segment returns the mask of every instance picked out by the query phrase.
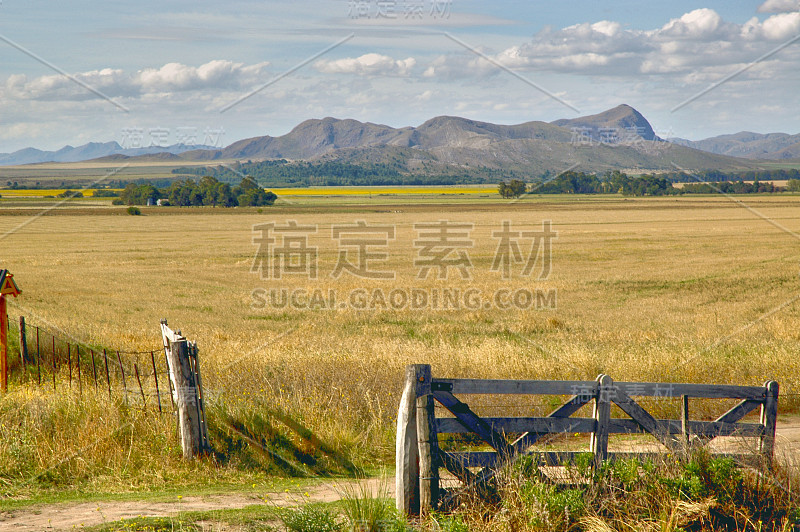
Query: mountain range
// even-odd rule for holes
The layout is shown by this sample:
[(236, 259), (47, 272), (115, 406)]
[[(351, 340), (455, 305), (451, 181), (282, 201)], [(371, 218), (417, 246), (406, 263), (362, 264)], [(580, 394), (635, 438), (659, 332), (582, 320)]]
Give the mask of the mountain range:
[(678, 138), (670, 138), (669, 141), (680, 145), (716, 154), (757, 159), (800, 159), (800, 134), (791, 135), (784, 133), (778, 133), (762, 134), (744, 131), (734, 134), (717, 136), (698, 141), (694, 141)]
[(389, 164), (406, 172), (431, 173), (467, 171), (471, 168), (500, 169), (530, 173), (539, 173), (571, 167), (586, 171), (601, 171), (609, 169), (659, 170), (692, 169), (750, 169), (759, 167), (758, 159), (783, 159), (800, 157), (800, 135), (741, 133), (697, 141), (681, 139), (660, 139), (644, 116), (632, 107), (624, 104), (598, 114), (551, 122), (531, 121), (515, 125), (501, 125), (451, 116), (435, 117), (416, 127), (394, 127), (349, 119), (326, 118), (306, 120), (283, 136), (263, 136), (240, 140), (224, 148), (178, 145), (163, 147), (125, 149), (116, 142), (92, 143), (74, 148), (69, 145), (54, 153), (28, 148), (9, 154), (0, 154), (0, 166), (47, 162), (74, 162), (94, 159), (113, 161), (129, 160), (169, 160), (177, 163), (228, 160), (284, 159), (314, 161), (335, 161), (356, 164)]
[(165, 147), (157, 146), (134, 148), (123, 148), (116, 140), (104, 143), (92, 142), (76, 147), (68, 145), (56, 151), (45, 151), (34, 148), (26, 148), (10, 153), (0, 153), (0, 166), (31, 164), (50, 162), (78, 162), (116, 155), (120, 155), (128, 157), (133, 157), (163, 153), (179, 154), (192, 150), (214, 150), (212, 146), (198, 145), (189, 146), (181, 144), (177, 144)]

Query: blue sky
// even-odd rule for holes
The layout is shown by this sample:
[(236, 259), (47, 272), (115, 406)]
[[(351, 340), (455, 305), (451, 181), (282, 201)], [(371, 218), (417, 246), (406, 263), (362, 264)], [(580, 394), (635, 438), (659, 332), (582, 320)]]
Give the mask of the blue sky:
[[(800, 0), (676, 2), (569, 2), (438, 0), (339, 0), (298, 2), (250, 1), (93, 2), (81, 1), (1, 0), (0, 11), (0, 153), (31, 146), (48, 150), (93, 141), (131, 142), (130, 131), (143, 131), (145, 145), (152, 130), (170, 143), (187, 138), (225, 145), (250, 136), (283, 134), (305, 119), (332, 116), (402, 126), (415, 125), (443, 113), (502, 123), (569, 118), (628, 103), (646, 115), (659, 135), (694, 139), (743, 131), (800, 133), (800, 39)], [(231, 107), (236, 101), (312, 57), (308, 63)], [(679, 105), (711, 86), (711, 90), (676, 110)], [(782, 46), (780, 50), (752, 65), (755, 60)]]

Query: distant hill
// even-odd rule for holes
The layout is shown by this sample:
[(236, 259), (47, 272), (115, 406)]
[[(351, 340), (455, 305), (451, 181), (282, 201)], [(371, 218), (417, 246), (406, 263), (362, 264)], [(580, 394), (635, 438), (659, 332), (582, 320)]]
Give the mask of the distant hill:
[(537, 176), (560, 172), (568, 168), (589, 172), (599, 172), (616, 169), (635, 171), (674, 171), (677, 167), (687, 169), (747, 170), (760, 167), (756, 161), (700, 151), (691, 146), (665, 142), (658, 138), (644, 116), (629, 105), (621, 105), (598, 114), (552, 122), (530, 121), (514, 125), (501, 125), (453, 116), (435, 117), (416, 127), (395, 127), (350, 119), (323, 118), (306, 120), (284, 135), (278, 137), (264, 136), (240, 140), (222, 149), (179, 145), (168, 148), (148, 148), (135, 151), (122, 149), (117, 143), (89, 144), (77, 148), (67, 147), (54, 153), (29, 149), (0, 157), (0, 164), (22, 164), (23, 158), (28, 162), (69, 161), (90, 159), (116, 161), (134, 157), (141, 161), (210, 162), (221, 160), (257, 161), (283, 159), (294, 161), (387, 167), (404, 175), (426, 176), (459, 175), (465, 179), (474, 174), (486, 179), (504, 173), (525, 176)]
[(609, 133), (621, 132), (635, 134), (646, 140), (655, 141), (663, 140), (656, 136), (649, 122), (639, 112), (629, 105), (623, 104), (614, 108), (598, 114), (572, 119), (563, 119), (552, 122), (552, 124), (570, 129), (575, 128), (585, 128), (587, 134), (595, 140), (604, 140), (603, 133)]
[(155, 146), (138, 148), (123, 148), (118, 142), (112, 141), (103, 143), (91, 142), (78, 147), (66, 146), (56, 151), (45, 151), (32, 148), (26, 148), (10, 153), (0, 153), (0, 166), (20, 165), (49, 162), (78, 162), (113, 156), (133, 157), (163, 153), (178, 154), (193, 150), (204, 150), (214, 149), (213, 147), (201, 145), (194, 145), (190, 146), (179, 144), (166, 147)]
[(220, 158), (271, 158), (312, 159), (327, 155), (336, 150), (395, 147), (400, 148), (414, 148), (418, 150), (434, 150), (442, 148), (465, 148), (482, 149), (495, 142), (516, 139), (542, 140), (547, 139), (569, 143), (571, 133), (543, 122), (533, 122), (512, 126), (500, 125), (476, 121), (458, 117), (442, 116), (428, 120), (418, 127), (393, 128), (389, 126), (362, 122), (350, 119), (342, 120), (329, 117), (304, 121), (287, 134), (280, 137), (257, 137), (236, 142), (220, 151)]
[(800, 158), (800, 134), (791, 135), (784, 133), (778, 133), (762, 134), (744, 131), (734, 134), (717, 136), (698, 141), (694, 141), (678, 138), (670, 138), (670, 142), (716, 154), (747, 158), (766, 159), (795, 159)]
[[(265, 136), (241, 140), (213, 153), (190, 152), (179, 156), (188, 161), (225, 159), (246, 160), (281, 159), (315, 161), (334, 161), (350, 164), (384, 164), (408, 173), (443, 174), (474, 172), (478, 169), (500, 169), (527, 175), (561, 171), (569, 167), (587, 171), (622, 169), (647, 171), (676, 170), (674, 165), (688, 169), (750, 169), (759, 166), (754, 162), (706, 153), (687, 147), (664, 142), (655, 135), (649, 122), (631, 106), (621, 105), (603, 113), (550, 123), (535, 121), (514, 125), (501, 125), (451, 116), (435, 117), (416, 127), (395, 128), (385, 125), (332, 118), (306, 120), (285, 135), (278, 137)], [(609, 140), (608, 132), (616, 132), (619, 137)], [(587, 137), (578, 137), (577, 133), (587, 131)]]

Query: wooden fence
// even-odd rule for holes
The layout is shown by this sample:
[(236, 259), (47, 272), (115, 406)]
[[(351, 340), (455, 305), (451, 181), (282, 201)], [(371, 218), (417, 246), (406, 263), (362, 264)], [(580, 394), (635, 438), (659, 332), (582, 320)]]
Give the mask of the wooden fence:
[(71, 391), (81, 397), (86, 393), (107, 394), (110, 399), (121, 400), (131, 405), (164, 413), (175, 411), (173, 388), (170, 381), (165, 351), (161, 349), (133, 352), (92, 346), (81, 343), (49, 329), (27, 323), (25, 316), (20, 316), (14, 327), (9, 326), (13, 348), (9, 352), (9, 372), (12, 386), (22, 384), (39, 386), (43, 389), (51, 388), (55, 392)]
[[(412, 365), (407, 367), (405, 384), (398, 412), (396, 450), (396, 502), (398, 510), (408, 515), (424, 513), (449, 497), (440, 486), (440, 468), (444, 468), (463, 484), (481, 490), (495, 475), (499, 467), (524, 454), (535, 455), (545, 465), (559, 465), (575, 459), (579, 452), (530, 452), (536, 442), (553, 435), (582, 433), (591, 435), (588, 452), (593, 453), (595, 462), (643, 453), (608, 453), (609, 434), (648, 433), (673, 453), (682, 451), (693, 445), (704, 445), (718, 436), (737, 436), (758, 438), (758, 451), (767, 464), (773, 458), (779, 385), (769, 380), (763, 387), (695, 384), (631, 382), (615, 382), (607, 375), (601, 375), (594, 381), (555, 381), (456, 379), (433, 378), (430, 365)], [(455, 396), (472, 394), (569, 396), (568, 400), (546, 417), (481, 417)], [(713, 421), (690, 420), (690, 398), (713, 399), (739, 399), (739, 403)], [(448, 452), (440, 448), (438, 434), (473, 433), (494, 450), (486, 452)], [(631, 397), (680, 398), (682, 407), (680, 419), (656, 419)], [(760, 423), (740, 423), (741, 418), (760, 407)], [(593, 416), (589, 418), (570, 417), (590, 402), (593, 406)], [(454, 417), (437, 418), (435, 414), (437, 402)], [(615, 405), (629, 418), (611, 418), (611, 405)], [(753, 458), (745, 455), (729, 455), (744, 459)], [(515, 439), (509, 440), (506, 435), (516, 435)]]
[(185, 458), (190, 459), (207, 452), (210, 448), (205, 415), (205, 396), (203, 392), (197, 345), (168, 327), (166, 320), (160, 320), (163, 348), (139, 352), (129, 352), (87, 346), (43, 328), (26, 323), (25, 317), (20, 317), (18, 333), (15, 338), (18, 349), (15, 357), (10, 357), (11, 384), (35, 385), (61, 393), (67, 389), (81, 397), (87, 393), (108, 394), (109, 399), (123, 401), (132, 406), (138, 405), (145, 411), (151, 408), (161, 413), (176, 413), (178, 432)]

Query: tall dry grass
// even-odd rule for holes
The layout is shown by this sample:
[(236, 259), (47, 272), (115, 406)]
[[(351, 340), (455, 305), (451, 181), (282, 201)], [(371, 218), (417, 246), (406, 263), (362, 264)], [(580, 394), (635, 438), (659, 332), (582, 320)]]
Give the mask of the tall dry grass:
[[(11, 314), (60, 328), (84, 342), (132, 351), (159, 348), (158, 320), (163, 317), (199, 344), (204, 381), (212, 401), (231, 409), (238, 420), (268, 408), (287, 413), (344, 456), (360, 465), (391, 462), (395, 413), (405, 364), (430, 363), (436, 376), (461, 377), (564, 379), (593, 379), (602, 371), (617, 380), (706, 382), (759, 385), (769, 378), (781, 382), (781, 412), (796, 412), (798, 405), (798, 306), (793, 298), (800, 292), (795, 238), (724, 198), (600, 199), (590, 201), (527, 199), (513, 204), (376, 207), (339, 209), (276, 207), (263, 211), (225, 211), (161, 215), (154, 209), (139, 217), (61, 214), (43, 217), (6, 239), (3, 266), (13, 272), (24, 294), (11, 304)], [(538, 287), (559, 291), (556, 310), (321, 310), (252, 308), (251, 290), (270, 287), (335, 289), (341, 294), (357, 288), (479, 288), (485, 295), (501, 288)], [(89, 442), (118, 427), (113, 419), (130, 421), (124, 411), (77, 404), (74, 399), (19, 390), (0, 400), (0, 423), (9, 428), (23, 410), (33, 421), (52, 411), (60, 413), (52, 431), (30, 428), (23, 431), (36, 449), (62, 449), (61, 458), (81, 450), (83, 459), (98, 466), (89, 476), (74, 464), (64, 478), (87, 484), (90, 476), (105, 476), (119, 487), (122, 456), (104, 446), (82, 450), (87, 440), (62, 436), (89, 417), (112, 421), (86, 431)], [(249, 271), (254, 254), (252, 224), (291, 220), (319, 227), (308, 243), (319, 248), (319, 279), (287, 275), (280, 279), (263, 279)], [(519, 276), (508, 282), (489, 269), (497, 242), (492, 236), (504, 219), (526, 229), (540, 229), (542, 220), (551, 220), (559, 238), (554, 243), (551, 279), (539, 283)], [(471, 278), (464, 280), (453, 270), (447, 280), (417, 279), (414, 222), (443, 220), (474, 223)], [(388, 260), (377, 265), (398, 275), (394, 281), (373, 281), (352, 277), (330, 278), (339, 250), (331, 236), (331, 224), (361, 221), (397, 227)], [(176, 463), (177, 447), (168, 420), (143, 420), (131, 439), (111, 438), (156, 471)], [(471, 398), (478, 412), (497, 415), (546, 414), (554, 403), (549, 398)], [(800, 233), (800, 207), (793, 198), (747, 198), (762, 216)], [(717, 403), (698, 406), (697, 415), (711, 418), (729, 405)], [(21, 223), (17, 216), (0, 217), (3, 233)], [(14, 461), (12, 444), (0, 446), (0, 462)], [(665, 414), (677, 411), (677, 404), (666, 402), (651, 405)], [(31, 474), (53, 464), (40, 459)], [(170, 443), (153, 445), (158, 434)], [(21, 436), (3, 432), (4, 442)]]

